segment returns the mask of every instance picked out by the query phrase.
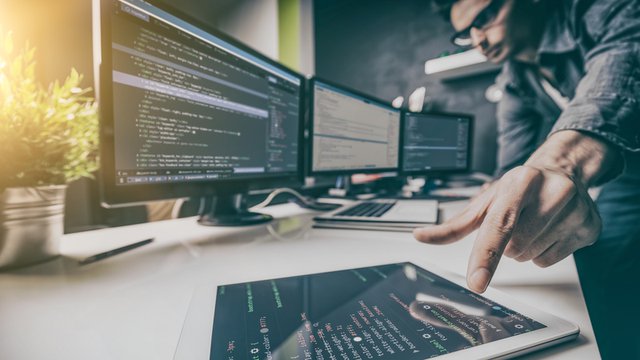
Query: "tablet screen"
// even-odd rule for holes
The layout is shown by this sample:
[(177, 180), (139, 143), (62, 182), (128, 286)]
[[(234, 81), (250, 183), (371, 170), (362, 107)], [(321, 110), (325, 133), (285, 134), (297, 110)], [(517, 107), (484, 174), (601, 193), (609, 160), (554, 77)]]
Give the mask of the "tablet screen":
[(272, 359), (282, 360), (327, 359), (390, 359), (417, 360), (433, 357), (543, 328), (545, 325), (468, 290), (411, 263), (400, 263), (387, 265), (221, 286), (217, 290), (210, 357), (217, 360)]

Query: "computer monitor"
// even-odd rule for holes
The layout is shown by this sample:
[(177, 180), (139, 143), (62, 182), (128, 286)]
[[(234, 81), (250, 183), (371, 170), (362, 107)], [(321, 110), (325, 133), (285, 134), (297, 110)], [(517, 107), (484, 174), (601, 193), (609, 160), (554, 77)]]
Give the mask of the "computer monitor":
[(270, 217), (247, 212), (241, 196), (251, 189), (271, 188), (293, 183), (299, 184), (302, 176), (302, 154), (304, 77), (275, 62), (167, 5), (145, 0), (101, 0), (100, 12), (101, 26), (100, 106), (101, 110), (101, 177), (103, 201), (110, 206), (173, 198), (200, 197), (205, 199), (199, 222), (208, 225), (241, 225), (269, 221)]
[(358, 173), (367, 173), (397, 171), (399, 163), (401, 111), (392, 107), (389, 103), (324, 80), (312, 78), (309, 85), (310, 127), (310, 175), (348, 175)]
[(466, 172), (470, 170), (473, 116), (464, 114), (426, 113), (403, 112), (401, 175), (409, 176), (420, 175), (429, 175), (433, 176)]

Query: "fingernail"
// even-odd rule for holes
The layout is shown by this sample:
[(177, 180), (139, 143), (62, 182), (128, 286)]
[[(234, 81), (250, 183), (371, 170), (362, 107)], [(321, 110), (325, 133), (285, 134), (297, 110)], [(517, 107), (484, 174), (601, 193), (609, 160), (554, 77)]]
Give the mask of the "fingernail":
[(485, 268), (479, 268), (473, 273), (469, 279), (469, 285), (472, 291), (481, 293), (485, 291), (491, 278), (490, 272)]

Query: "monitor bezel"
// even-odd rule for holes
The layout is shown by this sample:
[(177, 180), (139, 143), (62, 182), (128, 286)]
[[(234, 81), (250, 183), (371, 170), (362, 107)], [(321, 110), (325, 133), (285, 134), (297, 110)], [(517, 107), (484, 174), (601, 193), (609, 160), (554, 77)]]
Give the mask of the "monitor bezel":
[[(399, 176), (430, 176), (434, 177), (470, 173), (472, 166), (472, 156), (474, 125), (475, 116), (467, 113), (437, 112), (439, 111), (417, 112), (403, 111), (401, 121), (400, 150), (400, 166), (398, 172)], [(407, 115), (428, 116), (435, 116), (457, 118), (468, 118), (469, 124), (467, 154), (467, 158), (468, 160), (465, 168), (435, 169), (405, 170), (405, 151), (404, 147), (405, 141), (405, 128)]]
[(270, 175), (263, 173), (256, 176), (205, 181), (155, 184), (125, 185), (118, 186), (116, 182), (114, 126), (115, 120), (113, 114), (113, 92), (111, 30), (112, 7), (120, 0), (100, 0), (100, 43), (101, 55), (99, 61), (99, 75), (100, 157), (100, 168), (99, 172), (101, 200), (103, 207), (118, 207), (176, 198), (216, 196), (216, 194), (241, 193), (251, 190), (278, 188), (284, 186), (299, 186), (303, 185), (304, 159), (304, 108), (306, 91), (305, 84), (305, 76), (275, 61), (237, 40), (188, 15), (172, 6), (153, 0), (144, 0), (149, 4), (191, 24), (274, 67), (295, 77), (300, 80), (299, 116), (298, 121), (297, 168), (295, 172), (281, 172)]
[(398, 157), (395, 167), (383, 168), (370, 168), (350, 169), (328, 170), (315, 170), (313, 166), (314, 116), (314, 103), (315, 99), (314, 92), (315, 82), (319, 82), (355, 95), (381, 106), (386, 107), (390, 110), (397, 111), (399, 116), (399, 126), (398, 137), (401, 136), (402, 124), (402, 110), (392, 107), (391, 103), (348, 87), (319, 77), (314, 76), (308, 80), (307, 89), (308, 127), (307, 151), (308, 171), (310, 176), (337, 176), (359, 174), (369, 174), (391, 172), (399, 172), (401, 161), (401, 147), (400, 138), (398, 140)]

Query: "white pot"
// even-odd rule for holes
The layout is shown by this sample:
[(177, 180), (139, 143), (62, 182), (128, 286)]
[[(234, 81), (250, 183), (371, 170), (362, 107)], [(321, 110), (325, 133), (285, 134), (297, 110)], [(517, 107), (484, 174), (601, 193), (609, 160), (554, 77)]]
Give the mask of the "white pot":
[(66, 185), (13, 188), (5, 189), (0, 198), (0, 270), (30, 265), (52, 259), (60, 254), (60, 242), (63, 232), (64, 201), (65, 197)]

